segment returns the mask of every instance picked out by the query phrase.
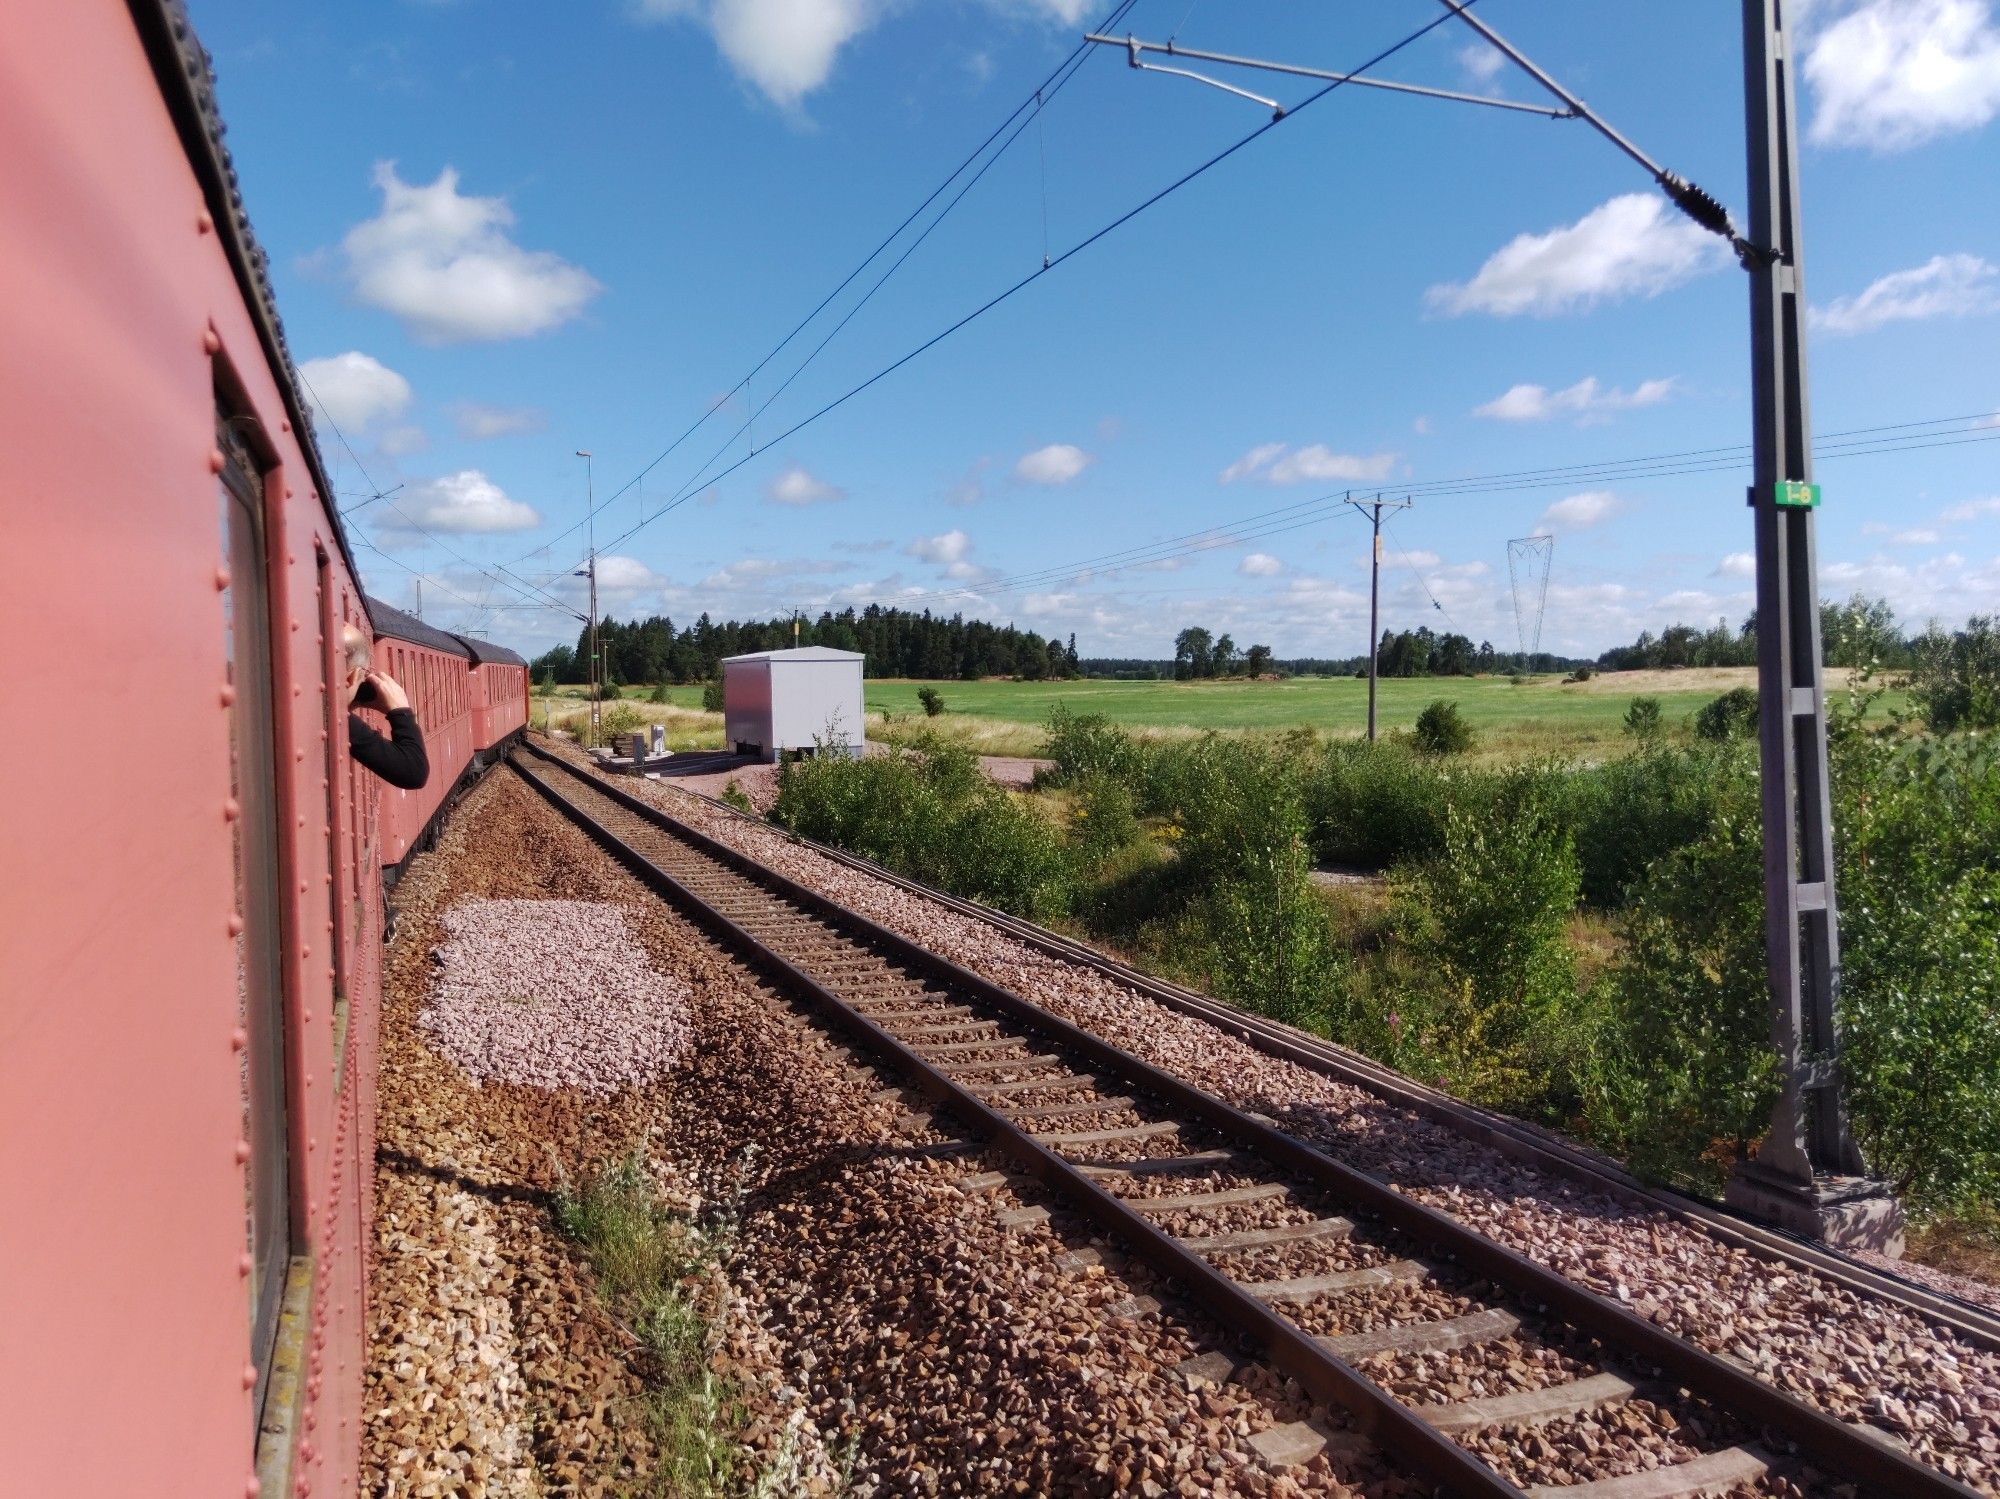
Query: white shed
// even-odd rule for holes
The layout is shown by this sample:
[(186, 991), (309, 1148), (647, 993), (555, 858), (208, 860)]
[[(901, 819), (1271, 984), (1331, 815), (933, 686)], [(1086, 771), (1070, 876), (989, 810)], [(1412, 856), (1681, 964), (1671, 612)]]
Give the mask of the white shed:
[(800, 647), (733, 656), (721, 660), (726, 742), (737, 752), (776, 762), (786, 751), (814, 751), (823, 741), (857, 757), (863, 752), (863, 654), (824, 647)]

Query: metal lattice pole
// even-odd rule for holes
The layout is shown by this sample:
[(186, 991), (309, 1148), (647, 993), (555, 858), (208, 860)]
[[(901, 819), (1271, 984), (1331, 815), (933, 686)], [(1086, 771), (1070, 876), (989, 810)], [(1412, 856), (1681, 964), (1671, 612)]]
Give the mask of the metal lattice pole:
[(1846, 1122), (1835, 1027), (1841, 966), (1834, 870), (1814, 532), (1819, 491), (1812, 481), (1792, 50), (1786, 23), (1787, 0), (1743, 0), (1750, 217), (1746, 265), (1751, 277), (1754, 479), (1748, 498), (1754, 515), (1766, 952), (1773, 1043), (1782, 1085), (1768, 1135), (1730, 1181), (1730, 1200), (1818, 1237), (1894, 1250), (1900, 1240), (1901, 1212), (1885, 1184), (1867, 1179)]

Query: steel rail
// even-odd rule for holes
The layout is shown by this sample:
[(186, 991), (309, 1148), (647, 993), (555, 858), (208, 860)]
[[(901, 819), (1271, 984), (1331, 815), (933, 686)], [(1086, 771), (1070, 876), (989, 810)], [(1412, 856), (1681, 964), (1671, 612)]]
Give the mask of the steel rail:
[[(1270, 1124), (1098, 1037), (536, 746), (525, 752), (710, 859), (947, 987), (969, 993), (1022, 1026), (1165, 1103), (1243, 1149), (1359, 1208), (1390, 1227), (1439, 1251), (1439, 1259), (1495, 1282), (1639, 1363), (1669, 1373), (1688, 1390), (1738, 1417), (1783, 1432), (1819, 1467), (1899, 1495), (1970, 1499), (1978, 1492), (1893, 1448), (1883, 1436), (1828, 1414), (1465, 1225), (1438, 1209), (1419, 1203)], [(1137, 1214), (769, 948), (514, 762), (526, 779), (621, 858), (666, 885), (767, 967), (780, 972), (856, 1035), (874, 1037), (953, 1105), (1099, 1224)], [(1267, 1344), (1272, 1360), (1321, 1399), (1341, 1404), (1374, 1429), (1404, 1434), (1405, 1425), (1375, 1403), (1385, 1400), (1415, 1424), (1427, 1473), (1465, 1493), (1519, 1493), (1481, 1464), (1460, 1489), (1434, 1446), (1441, 1440), (1463, 1459), (1470, 1455), (1288, 1323), (1294, 1337)], [(1114, 1227), (1155, 1268), (1198, 1291), (1194, 1300), (1226, 1327), (1259, 1338), (1274, 1315), (1257, 1303), (1258, 1317), (1245, 1323), (1228, 1309), (1253, 1299), (1150, 1223), (1135, 1231)], [(1301, 1352), (1321, 1366), (1311, 1383), (1287, 1362)]]
[(1888, 1301), (1943, 1328), (1982, 1350), (2000, 1353), (2000, 1318), (1986, 1308), (1859, 1262), (1780, 1230), (1745, 1219), (1721, 1204), (1635, 1176), (1613, 1159), (1526, 1123), (1442, 1093), (1351, 1050), (1142, 971), (1073, 938), (925, 884), (866, 857), (793, 833), (711, 797), (701, 796), (709, 809), (1000, 930), (1049, 956), (1091, 968), (1170, 1009), (1212, 1025), (1257, 1050), (1365, 1090), (1503, 1154), (1598, 1189), (1628, 1205), (1659, 1212), (1750, 1253), (1818, 1275), (1858, 1295)]
[[(973, 1093), (713, 906), (549, 784), (516, 764), (517, 773), (629, 869), (795, 995), (805, 998), (855, 1040), (914, 1075), (925, 1096), (946, 1106), (1014, 1163), (1061, 1198), (1100, 1231), (1122, 1240), (1129, 1252), (1175, 1284), (1191, 1303), (1299, 1383), (1315, 1400), (1353, 1414), (1358, 1432), (1453, 1493), (1495, 1499), (1525, 1499), (1525, 1491), (1508, 1481), (1289, 1321), (1074, 1167), (1003, 1113)], [(535, 754), (643, 818), (645, 806), (589, 779), (555, 757), (529, 746)], [(698, 851), (757, 881), (757, 874), (721, 857), (727, 846), (695, 843)], [(702, 836), (691, 829), (666, 829), (693, 842)]]

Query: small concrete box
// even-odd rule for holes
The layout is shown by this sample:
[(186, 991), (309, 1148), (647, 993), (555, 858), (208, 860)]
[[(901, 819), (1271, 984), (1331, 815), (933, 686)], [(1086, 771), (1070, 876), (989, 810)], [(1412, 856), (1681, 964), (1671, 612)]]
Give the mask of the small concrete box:
[(824, 647), (802, 647), (727, 657), (721, 661), (726, 741), (738, 752), (774, 762), (790, 751), (814, 752), (823, 740), (855, 757), (863, 753), (863, 654)]

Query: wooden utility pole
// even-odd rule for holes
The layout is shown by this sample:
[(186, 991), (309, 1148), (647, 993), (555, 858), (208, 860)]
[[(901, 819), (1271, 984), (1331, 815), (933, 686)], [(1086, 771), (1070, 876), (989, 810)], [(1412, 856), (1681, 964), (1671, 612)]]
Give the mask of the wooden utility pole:
[(1414, 502), (1408, 498), (1398, 501), (1387, 501), (1379, 494), (1371, 501), (1356, 501), (1349, 494), (1346, 501), (1359, 512), (1370, 516), (1372, 524), (1371, 571), (1367, 721), (1367, 739), (1371, 744), (1377, 741), (1377, 699), (1380, 631), (1379, 626), (1379, 579), (1382, 556), (1381, 522), (1383, 510), (1409, 509)]

